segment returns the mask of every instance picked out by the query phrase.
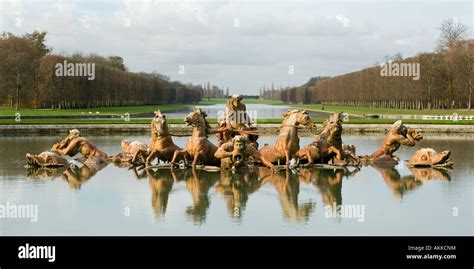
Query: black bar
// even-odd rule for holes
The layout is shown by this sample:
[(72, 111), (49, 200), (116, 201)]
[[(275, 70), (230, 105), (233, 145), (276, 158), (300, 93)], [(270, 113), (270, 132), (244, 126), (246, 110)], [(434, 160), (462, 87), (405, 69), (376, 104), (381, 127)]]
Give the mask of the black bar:
[[(265, 264), (271, 263), (286, 264), (389, 264), (404, 266), (437, 265), (450, 266), (463, 264), (473, 269), (473, 237), (11, 237), (0, 237), (0, 269), (6, 269), (18, 266), (41, 265), (57, 266), (68, 264), (172, 264), (180, 263), (201, 264), (246, 264), (250, 263)], [(45, 259), (18, 259), (19, 247), (28, 244), (32, 246), (55, 246), (55, 262), (49, 262)], [(417, 260), (407, 259), (407, 255), (428, 255), (456, 255), (441, 260), (435, 259), (431, 256)], [(423, 247), (423, 250), (408, 250), (409, 246)], [(427, 251), (426, 246), (432, 248)]]

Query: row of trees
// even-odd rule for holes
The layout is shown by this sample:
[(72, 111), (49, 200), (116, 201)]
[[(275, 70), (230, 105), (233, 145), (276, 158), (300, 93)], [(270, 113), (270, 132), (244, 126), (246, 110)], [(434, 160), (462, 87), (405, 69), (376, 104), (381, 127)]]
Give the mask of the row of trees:
[[(191, 103), (198, 102), (203, 97), (204, 91), (201, 86), (189, 84), (185, 85), (176, 81), (170, 81), (168, 77), (155, 72), (151, 73), (136, 73), (128, 72), (122, 58), (118, 56), (105, 57), (94, 54), (86, 56), (78, 53), (68, 56), (50, 55), (51, 50), (45, 46), (45, 32), (35, 32), (20, 37), (9, 33), (4, 33), (0, 38), (0, 106), (9, 106), (39, 108), (76, 108), (173, 103)], [(63, 64), (65, 60), (69, 63), (95, 63), (95, 73), (93, 81), (86, 76), (58, 76), (56, 72), (56, 63)]]
[(200, 87), (203, 89), (203, 98), (207, 98), (208, 100), (212, 98), (225, 98), (229, 96), (229, 90), (228, 86), (226, 90), (224, 93), (224, 89), (217, 86), (213, 85), (212, 86), (210, 82), (208, 82), (203, 85), (203, 86)]
[(318, 82), (315, 90), (317, 103), (340, 105), (362, 106), (386, 108), (422, 109), (471, 108), (472, 100), (472, 64), (474, 52), (474, 42), (471, 40), (458, 49), (444, 53), (427, 53), (391, 63), (395, 64), (419, 64), (420, 70), (419, 80), (414, 80), (412, 76), (382, 76), (379, 66), (351, 73)]
[(0, 37), (0, 105), (7, 104), (18, 108), (20, 105), (20, 94), (27, 92), (29, 96), (34, 94), (39, 95), (38, 90), (38, 69), (41, 59), (51, 51), (46, 47), (45, 42), (46, 33), (42, 32), (35, 32), (33, 33), (18, 37), (10, 33), (3, 33)]
[(316, 102), (326, 104), (376, 107), (385, 108), (426, 109), (471, 108), (473, 99), (472, 92), (472, 86), (474, 54), (474, 40), (467, 40), (463, 37), (467, 34), (467, 27), (454, 20), (445, 20), (440, 28), (440, 35), (436, 49), (434, 53), (423, 53), (411, 58), (404, 59), (397, 57), (390, 63), (392, 66), (404, 64), (419, 64), (420, 70), (418, 81), (412, 76), (382, 76), (382, 67), (378, 66), (321, 81), (316, 86)]
[(282, 87), (275, 89), (272, 83), (271, 89), (265, 89), (265, 86), (260, 92), (260, 98), (268, 100), (280, 100), (286, 103), (301, 104), (316, 103), (316, 88), (317, 82), (329, 78), (327, 77), (313, 77), (306, 83), (298, 87)]
[(286, 89), (288, 89), (291, 87), (284, 87), (281, 85), (277, 87), (276, 88), (273, 82), (269, 88), (265, 85), (262, 86), (259, 91), (259, 95), (261, 99), (270, 100), (280, 100), (281, 98), (281, 92)]
[[(331, 78), (325, 77), (315, 77), (302, 86), (264, 92), (262, 97), (268, 99), (277, 99), (289, 103), (317, 103), (337, 105), (358, 106), (385, 108), (422, 109), (433, 109), (464, 108), (471, 109), (473, 100), (472, 89), (474, 54), (474, 40), (464, 39), (468, 28), (454, 20), (445, 20), (440, 28), (440, 36), (434, 53), (422, 53), (414, 57), (404, 59), (399, 52), (393, 57), (386, 56), (385, 60), (391, 63), (384, 63), (387, 67), (405, 64), (409, 64), (412, 69), (410, 74), (403, 76), (395, 74), (383, 75), (382, 68), (378, 64), (374, 67), (351, 73)], [(419, 63), (419, 73), (415, 75), (415, 68)]]

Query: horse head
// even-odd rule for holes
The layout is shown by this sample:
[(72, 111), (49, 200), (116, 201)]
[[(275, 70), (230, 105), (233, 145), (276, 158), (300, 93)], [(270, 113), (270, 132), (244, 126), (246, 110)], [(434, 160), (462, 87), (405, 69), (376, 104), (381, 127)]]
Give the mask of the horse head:
[(156, 110), (158, 111), (155, 111), (155, 115), (153, 119), (152, 118), (151, 126), (152, 134), (160, 135), (165, 134), (168, 132), (168, 127), (166, 117), (164, 114), (162, 114), (160, 110)]
[(299, 125), (309, 126), (311, 123), (311, 119), (310, 119), (308, 111), (306, 110), (292, 109), (294, 110), (288, 110), (288, 112), (284, 113), (283, 116), (283, 121), (282, 125), (290, 125), (295, 127)]
[(200, 127), (203, 126), (208, 129), (212, 129), (211, 128), (207, 120), (206, 121), (207, 114), (205, 111), (200, 108), (195, 108), (194, 111), (190, 112), (184, 119), (184, 123), (185, 123), (190, 126), (196, 127)]
[(338, 141), (342, 141), (341, 137), (342, 131), (342, 113), (334, 113), (329, 119), (325, 121), (324, 126), (324, 128), (321, 133), (321, 137), (326, 137), (327, 141), (331, 144)]

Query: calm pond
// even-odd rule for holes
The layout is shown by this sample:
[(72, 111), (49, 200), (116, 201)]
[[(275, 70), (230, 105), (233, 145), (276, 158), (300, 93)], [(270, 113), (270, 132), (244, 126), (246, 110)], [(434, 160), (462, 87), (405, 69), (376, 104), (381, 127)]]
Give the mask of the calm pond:
[[(287, 112), (292, 107), (284, 105), (253, 104), (246, 104), (246, 109), (251, 119), (258, 122), (258, 119), (281, 119), (283, 113)], [(213, 104), (215, 105), (195, 106), (202, 108), (207, 114), (209, 119), (215, 119), (222, 115), (226, 109), (226, 104)], [(191, 107), (187, 109), (183, 109), (167, 111), (166, 114), (167, 118), (179, 118), (181, 119), (188, 115), (187, 114), (193, 110)], [(312, 119), (321, 119), (329, 117), (327, 113), (322, 113), (313, 111), (309, 111), (309, 114)], [(147, 113), (145, 114), (132, 115), (132, 117), (137, 118), (148, 118), (153, 117), (153, 113)]]
[[(229, 173), (181, 170), (171, 173), (168, 169), (148, 172), (128, 170), (110, 164), (99, 171), (83, 169), (76, 171), (64, 170), (32, 172), (24, 168), (26, 152), (37, 153), (47, 149), (62, 137), (42, 136), (30, 136), (0, 137), (0, 205), (37, 205), (38, 211), (37, 222), (30, 219), (0, 218), (0, 235), (7, 235), (473, 235), (473, 169), (474, 136), (453, 136), (426, 134), (424, 139), (415, 148), (403, 147), (396, 153), (402, 160), (406, 160), (420, 147), (430, 147), (439, 151), (447, 149), (451, 150), (454, 169), (445, 173), (427, 170), (412, 171), (402, 164), (394, 169), (376, 169), (372, 167), (362, 167), (361, 171), (305, 170), (301, 170), (299, 174), (280, 172), (271, 176), (265, 167), (245, 172)], [(148, 144), (149, 136), (86, 136), (108, 155), (119, 153), (121, 139), (139, 140)], [(344, 142), (356, 145), (358, 154), (367, 154), (375, 150), (383, 140), (382, 135), (344, 135)], [(264, 136), (259, 139), (260, 145), (273, 142), (275, 137)], [(309, 143), (313, 137), (301, 137), (301, 146)], [(187, 138), (174, 138), (177, 145), (183, 145)]]

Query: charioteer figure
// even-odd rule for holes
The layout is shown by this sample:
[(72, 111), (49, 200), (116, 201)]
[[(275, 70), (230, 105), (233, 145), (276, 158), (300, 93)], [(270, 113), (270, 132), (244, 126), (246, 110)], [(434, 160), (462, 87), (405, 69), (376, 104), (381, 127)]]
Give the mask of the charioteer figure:
[(412, 128), (408, 127), (403, 124), (401, 120), (397, 120), (392, 126), (389, 132), (380, 148), (374, 152), (369, 156), (362, 156), (364, 162), (383, 164), (397, 164), (400, 160), (395, 156), (393, 155), (400, 147), (402, 145), (413, 147), (417, 141), (421, 141), (423, 139), (423, 135), (418, 131)]
[(243, 97), (239, 94), (234, 95), (227, 101), (225, 113), (218, 123), (218, 128), (217, 137), (219, 145), (220, 146), (231, 139), (235, 136), (240, 135), (244, 136), (255, 149), (258, 149), (258, 144), (257, 142), (258, 136), (255, 132), (256, 128), (252, 126), (252, 122), (249, 116), (246, 111), (246, 106), (242, 102)]
[(80, 131), (76, 129), (69, 130), (69, 135), (59, 142), (52, 146), (51, 151), (58, 154), (67, 155), (71, 157), (77, 155), (75, 154), (81, 153), (84, 157), (86, 159), (85, 162), (93, 163), (97, 163), (106, 162), (110, 159), (108, 155), (100, 150), (93, 144), (85, 138), (81, 136)]

